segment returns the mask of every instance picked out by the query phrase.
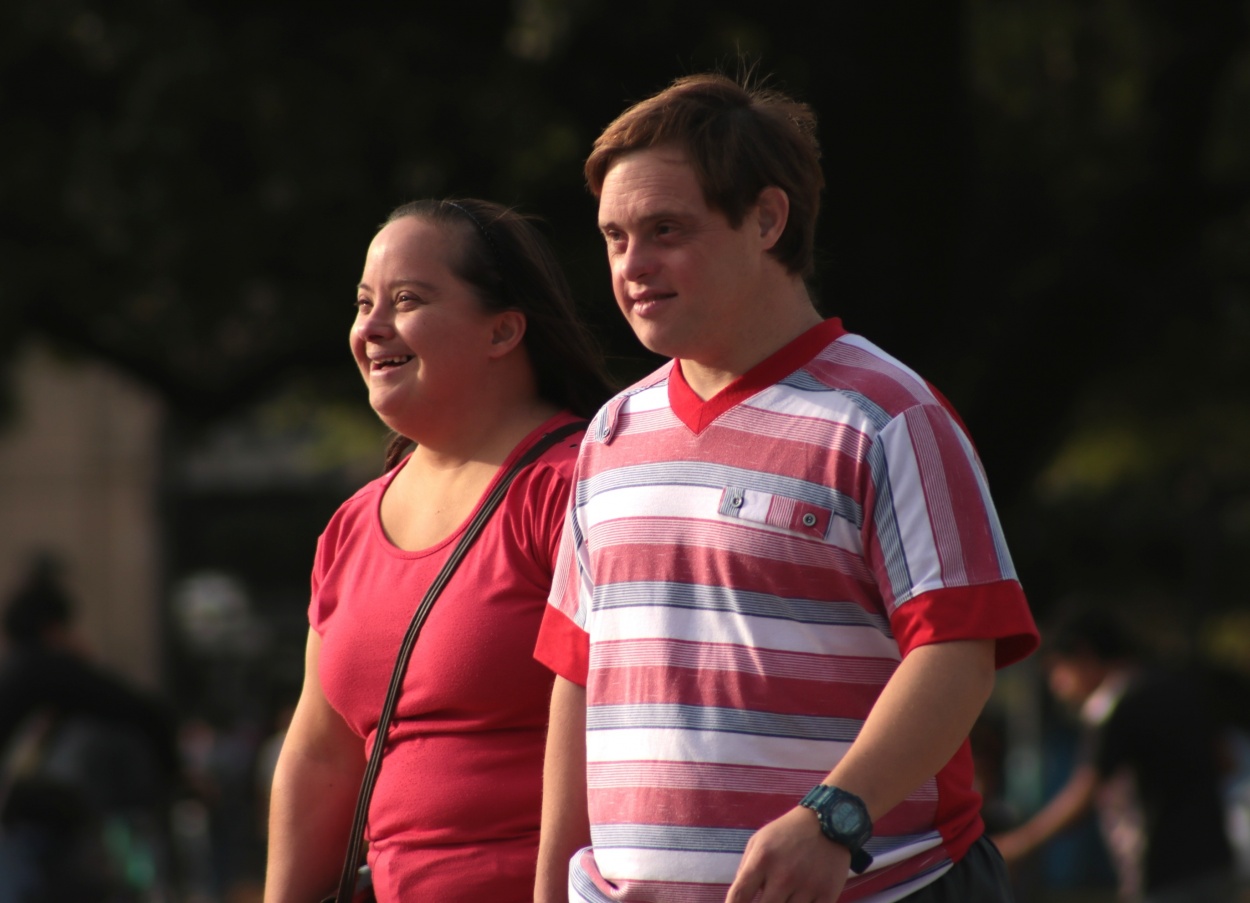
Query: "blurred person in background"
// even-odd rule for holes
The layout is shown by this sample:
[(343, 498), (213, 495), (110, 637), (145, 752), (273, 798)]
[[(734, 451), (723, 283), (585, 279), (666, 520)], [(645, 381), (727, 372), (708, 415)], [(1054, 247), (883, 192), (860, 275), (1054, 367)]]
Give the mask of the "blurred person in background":
[(85, 644), (73, 627), (73, 603), (61, 583), (54, 558), (40, 557), (4, 607), (3, 628), (8, 647), (0, 666), (0, 748), (5, 751), (0, 825), (0, 902), (27, 900), (142, 900), (168, 891), (173, 872), (168, 831), (170, 806), (180, 779), (175, 717), (164, 701), (141, 690), (89, 660)]
[[(275, 767), (265, 903), (310, 903), (336, 886), (367, 754), (378, 739), (375, 731), (396, 656), (413, 611), (493, 484), (541, 436), (593, 412), (609, 392), (597, 349), (579, 319), (562, 272), (541, 233), (526, 217), (488, 201), (418, 201), (395, 209), (368, 248), (349, 342), (375, 411), (394, 432), (383, 474), (342, 505), (319, 540), (313, 571), (305, 682)], [(531, 900), (540, 820), (542, 762), (552, 675), (531, 657), (555, 562), (580, 432), (554, 446), (519, 475), (433, 608), (407, 670), (368, 817), (368, 858), (378, 901)]]
[(1046, 636), (1045, 670), (1052, 695), (1078, 715), (1084, 729), (1077, 764), (1058, 793), (1026, 822), (993, 838), (1008, 863), (1016, 863), (1095, 810), (1118, 880), (1120, 898), (1128, 903), (1227, 903), (1234, 898), (1233, 857), (1226, 833), (1225, 809), (1221, 794), (1223, 763), (1222, 735), (1208, 705), (1201, 681), (1146, 663), (1117, 619), (1092, 607), (1084, 606), (1065, 612)]

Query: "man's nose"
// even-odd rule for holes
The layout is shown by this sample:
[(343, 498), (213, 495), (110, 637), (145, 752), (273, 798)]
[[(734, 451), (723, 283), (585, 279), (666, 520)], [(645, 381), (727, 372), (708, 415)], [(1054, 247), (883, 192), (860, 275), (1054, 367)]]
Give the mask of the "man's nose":
[(623, 250), (618, 258), (618, 270), (623, 278), (628, 281), (636, 281), (652, 273), (655, 268), (655, 255), (645, 242), (631, 242), (627, 248)]

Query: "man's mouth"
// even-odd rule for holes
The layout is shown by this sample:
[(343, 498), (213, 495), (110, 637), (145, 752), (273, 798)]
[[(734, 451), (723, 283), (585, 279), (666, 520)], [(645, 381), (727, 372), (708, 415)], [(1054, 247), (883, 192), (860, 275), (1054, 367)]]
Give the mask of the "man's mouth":
[(644, 317), (653, 312), (665, 302), (674, 296), (671, 294), (660, 293), (649, 293), (631, 298), (631, 310), (636, 314)]

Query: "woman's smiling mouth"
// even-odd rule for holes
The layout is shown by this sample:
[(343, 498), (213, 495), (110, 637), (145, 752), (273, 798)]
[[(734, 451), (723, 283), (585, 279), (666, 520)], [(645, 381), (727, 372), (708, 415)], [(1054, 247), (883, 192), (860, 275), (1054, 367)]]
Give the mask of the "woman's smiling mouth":
[(375, 372), (389, 369), (404, 365), (414, 359), (415, 355), (397, 355), (387, 357), (372, 359), (370, 361), (370, 369)]

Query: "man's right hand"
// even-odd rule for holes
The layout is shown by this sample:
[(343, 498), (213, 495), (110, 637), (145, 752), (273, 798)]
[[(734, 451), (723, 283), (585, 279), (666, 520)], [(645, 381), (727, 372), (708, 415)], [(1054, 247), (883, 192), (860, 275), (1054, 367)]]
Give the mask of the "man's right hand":
[(836, 903), (849, 876), (850, 851), (823, 836), (814, 811), (801, 807), (797, 807), (760, 829), (747, 843), (737, 874), (726, 898), (726, 903), (752, 903), (757, 892), (762, 892), (757, 903)]

